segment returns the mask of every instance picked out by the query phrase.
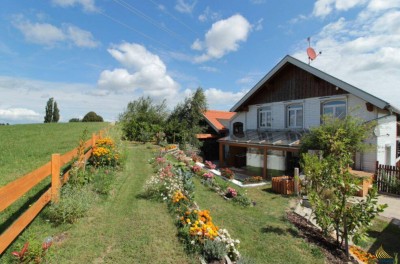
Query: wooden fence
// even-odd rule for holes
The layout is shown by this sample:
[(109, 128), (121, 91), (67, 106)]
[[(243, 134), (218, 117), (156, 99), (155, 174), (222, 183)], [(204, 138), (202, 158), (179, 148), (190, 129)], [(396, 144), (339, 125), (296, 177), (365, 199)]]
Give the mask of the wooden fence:
[[(50, 201), (58, 202), (61, 188), (63, 184), (67, 182), (70, 174), (70, 168), (61, 174), (61, 168), (70, 163), (78, 154), (78, 148), (76, 148), (63, 155), (57, 154), (52, 154), (51, 161), (39, 168), (8, 184), (0, 188), (0, 213), (19, 199), (38, 184), (51, 175), (51, 187), (41, 195), (41, 196), (37, 201), (30, 205), (30, 207), (2, 233), (0, 235), (0, 256), (15, 239), (31, 222)], [(100, 131), (99, 135), (93, 134), (91, 139), (85, 142), (85, 160), (89, 159), (96, 141), (98, 139), (102, 137), (102, 132)]]
[(377, 161), (376, 166), (375, 178), (378, 189), (379, 192), (383, 192), (387, 193), (396, 194), (400, 195), (400, 167), (394, 166), (385, 165), (379, 164)]

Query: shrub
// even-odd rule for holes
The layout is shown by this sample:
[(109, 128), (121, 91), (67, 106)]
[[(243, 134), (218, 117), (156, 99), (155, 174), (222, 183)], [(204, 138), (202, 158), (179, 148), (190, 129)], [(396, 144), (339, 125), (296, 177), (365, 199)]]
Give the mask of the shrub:
[(218, 260), (222, 260), (227, 253), (226, 247), (224, 243), (220, 241), (212, 240), (205, 240), (204, 246), (203, 249), (203, 257), (209, 262), (215, 261)]
[(71, 122), (80, 122), (80, 119), (78, 118), (72, 118), (68, 121)]
[(95, 113), (96, 112), (90, 111), (92, 112), (89, 112), (83, 117), (82, 122), (104, 122), (103, 118)]
[(91, 158), (89, 159), (90, 163), (96, 167), (106, 166), (115, 167), (119, 165), (119, 154), (115, 147), (114, 141), (110, 138), (105, 138), (103, 139), (97, 140), (96, 143), (95, 147), (93, 148), (93, 152)]
[(222, 168), (221, 170), (220, 168), (221, 174), (222, 176), (229, 179), (233, 179), (235, 175), (235, 174), (231, 169), (227, 168)]
[(75, 186), (67, 184), (61, 191), (60, 201), (57, 203), (52, 203), (46, 210), (44, 215), (53, 223), (57, 225), (65, 223), (74, 223), (78, 219), (84, 216), (88, 210), (93, 199), (93, 194), (88, 187)]
[(114, 181), (115, 177), (115, 175), (113, 171), (108, 169), (99, 169), (94, 173), (93, 182), (93, 190), (98, 193), (101, 194), (108, 195), (112, 189), (112, 185)]
[(236, 203), (241, 206), (246, 207), (250, 206), (251, 204), (251, 200), (245, 195), (239, 194), (235, 197), (233, 197), (232, 201)]

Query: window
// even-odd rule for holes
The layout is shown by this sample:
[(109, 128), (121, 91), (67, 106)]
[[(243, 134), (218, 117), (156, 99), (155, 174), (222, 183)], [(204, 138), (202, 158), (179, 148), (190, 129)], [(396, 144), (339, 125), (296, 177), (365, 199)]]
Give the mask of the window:
[(341, 119), (345, 118), (346, 114), (346, 102), (342, 100), (338, 101), (330, 101), (323, 103), (322, 112), (323, 115), (329, 115), (333, 117)]
[(236, 122), (234, 123), (233, 124), (233, 135), (238, 137), (242, 137), (244, 136), (243, 127), (243, 123), (241, 122)]
[(295, 104), (297, 105), (291, 105), (287, 107), (287, 127), (290, 128), (302, 128), (303, 126), (303, 105), (299, 104)]
[(271, 128), (272, 126), (272, 114), (271, 107), (263, 107), (258, 110), (258, 127), (261, 128)]

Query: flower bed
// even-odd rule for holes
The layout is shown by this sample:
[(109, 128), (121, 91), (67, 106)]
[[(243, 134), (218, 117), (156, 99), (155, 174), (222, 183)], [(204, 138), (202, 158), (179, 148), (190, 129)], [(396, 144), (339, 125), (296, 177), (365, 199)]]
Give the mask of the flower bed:
[(240, 254), (237, 248), (240, 242), (231, 238), (226, 229), (221, 229), (214, 224), (210, 211), (206, 210), (201, 210), (194, 201), (194, 185), (192, 181), (193, 176), (197, 175), (207, 181), (214, 181), (214, 174), (207, 171), (196, 165), (190, 168), (181, 162), (169, 162), (163, 156), (159, 156), (151, 161), (156, 172), (145, 185), (144, 196), (151, 199), (155, 199), (163, 201), (167, 203), (169, 210), (176, 218), (176, 223), (178, 230), (178, 235), (188, 252), (202, 255), (208, 262), (223, 258), (226, 254), (231, 260), (235, 261), (240, 258)]

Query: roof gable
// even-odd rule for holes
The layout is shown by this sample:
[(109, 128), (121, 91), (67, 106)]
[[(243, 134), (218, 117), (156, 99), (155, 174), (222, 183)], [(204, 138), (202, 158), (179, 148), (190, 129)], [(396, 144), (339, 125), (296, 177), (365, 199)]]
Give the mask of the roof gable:
[(212, 110), (208, 110), (203, 114), (208, 124), (218, 133), (223, 131), (227, 129), (223, 123), (226, 123), (223, 121), (229, 120), (237, 113), (233, 112), (222, 111)]
[(232, 107), (230, 111), (238, 111), (242, 106), (247, 104), (249, 100), (255, 93), (261, 89), (266, 82), (270, 80), (287, 64), (291, 64), (321, 79), (341, 89), (342, 90), (352, 94), (382, 109), (387, 109), (396, 113), (400, 113), (400, 111), (392, 106), (387, 102), (364, 91), (341, 80), (334, 77), (288, 55), (284, 58), (269, 72), (238, 102)]

